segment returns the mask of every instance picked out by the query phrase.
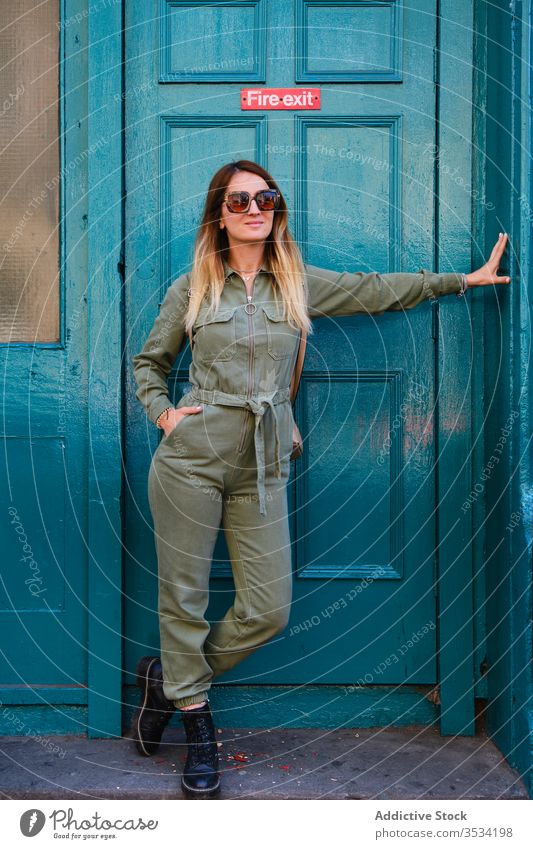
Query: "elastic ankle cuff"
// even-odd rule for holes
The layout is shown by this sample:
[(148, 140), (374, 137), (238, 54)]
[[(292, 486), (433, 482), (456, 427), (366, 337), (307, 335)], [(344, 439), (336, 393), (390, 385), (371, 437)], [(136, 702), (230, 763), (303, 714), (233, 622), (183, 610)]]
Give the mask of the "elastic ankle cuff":
[(204, 702), (208, 700), (208, 692), (200, 693), (195, 695), (174, 700), (173, 702), (176, 708), (186, 707), (195, 704), (199, 704)]

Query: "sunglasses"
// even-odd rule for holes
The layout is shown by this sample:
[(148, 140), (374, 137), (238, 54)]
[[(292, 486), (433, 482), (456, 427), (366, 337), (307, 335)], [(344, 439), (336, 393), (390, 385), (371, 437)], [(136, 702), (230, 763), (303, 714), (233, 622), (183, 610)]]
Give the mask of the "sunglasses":
[(274, 189), (259, 190), (253, 197), (248, 191), (234, 191), (227, 194), (224, 199), (228, 211), (234, 213), (246, 213), (250, 208), (253, 198), (256, 202), (257, 206), (260, 211), (272, 211), (279, 207), (281, 196), (279, 191)]

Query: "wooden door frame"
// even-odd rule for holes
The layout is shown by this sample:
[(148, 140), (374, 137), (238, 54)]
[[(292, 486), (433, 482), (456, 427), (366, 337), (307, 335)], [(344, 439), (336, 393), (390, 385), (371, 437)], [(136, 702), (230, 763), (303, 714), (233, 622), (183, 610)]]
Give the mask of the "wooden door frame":
[[(473, 377), (473, 370), (483, 366), (482, 351), (477, 351), (475, 364), (470, 357), (470, 337), (479, 320), (479, 298), (476, 302), (468, 292), (470, 310), (465, 310), (455, 297), (439, 300), (436, 347), (436, 372), (438, 392), (436, 433), (437, 481), (437, 518), (436, 555), (438, 631), (438, 676), (437, 701), (440, 705), (440, 734), (475, 734), (474, 707), (474, 615), (473, 534), (472, 511), (462, 512), (461, 507), (472, 487), (472, 428), (480, 398), (474, 394), (480, 385)], [(465, 67), (473, 68), (474, 0), (441, 0), (438, 27), (436, 66), (437, 96), (436, 141), (440, 155), (436, 176), (436, 240), (435, 271), (470, 271), (472, 267), (472, 240), (457, 248), (457, 230), (473, 220), (472, 183), (473, 98), (472, 73), (465, 73)], [(455, 343), (457, 339), (469, 340), (463, 347)], [(458, 165), (460, 182), (454, 169)], [(482, 346), (482, 332), (477, 335)], [(457, 25), (446, 25), (451, 20)]]
[[(85, 10), (88, 14), (87, 108), (88, 122), (88, 151), (97, 150), (102, 138), (108, 139), (104, 155), (88, 155), (88, 337), (89, 379), (88, 416), (89, 438), (88, 478), (88, 718), (87, 733), (89, 737), (121, 736), (122, 731), (123, 631), (122, 598), (122, 433), (124, 400), (123, 362), (123, 199), (123, 14), (122, 3), (89, 5)], [(120, 380), (120, 392), (115, 390)]]
[[(90, 444), (88, 494), (89, 608), (88, 733), (90, 737), (119, 736), (122, 732), (122, 593), (116, 590), (122, 586), (122, 430), (123, 398), (108, 390), (123, 367), (123, 297), (123, 111), (111, 95), (102, 98), (101, 91), (120, 93), (123, 106), (123, 4), (106, 4), (88, 13), (88, 148), (104, 135), (112, 139), (107, 146), (108, 157), (91, 157), (88, 164), (89, 346), (90, 385), (89, 394)], [(472, 484), (470, 462), (472, 415), (476, 401), (471, 377), (473, 364), (464, 360), (456, 345), (439, 346), (437, 339), (437, 372), (439, 388), (437, 517), (438, 573), (440, 730), (442, 734), (474, 733), (473, 626), (472, 514), (461, 514), (459, 507)], [(472, 26), (475, 1), (441, 0), (440, 7), (437, 120), (440, 147), (452, 151), (452, 160), (464, 163), (464, 178), (470, 180), (472, 170), (455, 128), (472, 135), (471, 78), (463, 69), (472, 64)], [(471, 220), (471, 197), (468, 191), (457, 189), (453, 174), (439, 172), (436, 204), (437, 242), (434, 270), (469, 270), (471, 266), (471, 244), (465, 243), (461, 256), (457, 254), (456, 223)], [(440, 339), (469, 338), (471, 331), (468, 315), (452, 298), (438, 302)], [(449, 19), (462, 23), (462, 39), (452, 38), (445, 23)], [(459, 411), (454, 403), (457, 398), (465, 399)], [(479, 299), (473, 299), (473, 310), (480, 306)]]

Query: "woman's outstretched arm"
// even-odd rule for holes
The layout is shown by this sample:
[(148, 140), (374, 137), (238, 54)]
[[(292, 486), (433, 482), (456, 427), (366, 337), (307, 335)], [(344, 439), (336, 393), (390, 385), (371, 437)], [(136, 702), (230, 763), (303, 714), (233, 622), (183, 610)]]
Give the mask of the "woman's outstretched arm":
[[(425, 300), (450, 294), (460, 294), (462, 273), (437, 273), (422, 268), (416, 273), (397, 272), (381, 274), (377, 272), (339, 272), (306, 264), (306, 279), (308, 290), (308, 309), (310, 317), (351, 315), (358, 313), (378, 314), (388, 311), (412, 309)], [(507, 242), (507, 234), (500, 234), (488, 261), (479, 269), (466, 275), (468, 287), (510, 282), (510, 278), (497, 276), (498, 267)]]

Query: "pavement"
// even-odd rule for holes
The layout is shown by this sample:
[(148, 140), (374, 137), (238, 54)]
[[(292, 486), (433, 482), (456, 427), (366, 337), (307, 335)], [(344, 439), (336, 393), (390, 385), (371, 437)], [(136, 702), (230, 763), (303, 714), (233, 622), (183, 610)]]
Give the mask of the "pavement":
[[(217, 729), (223, 791), (218, 799), (371, 799), (388, 800), (411, 799), (528, 799), (526, 787), (519, 774), (509, 766), (496, 746), (487, 735), (442, 737), (436, 728), (424, 726), (405, 726), (398, 728), (271, 728), (247, 728)], [(168, 726), (158, 753), (150, 758), (140, 756), (128, 734), (122, 738), (89, 739), (84, 736), (56, 735), (40, 738), (25, 736), (4, 737), (0, 749), (0, 799), (181, 799), (180, 777), (186, 754), (183, 728)]]

